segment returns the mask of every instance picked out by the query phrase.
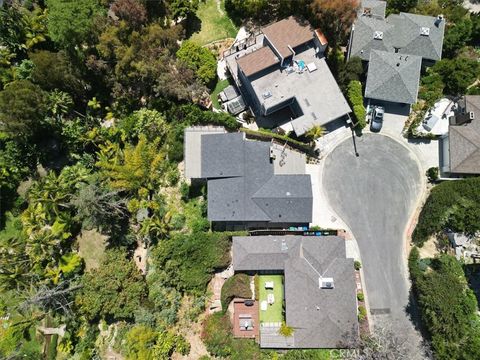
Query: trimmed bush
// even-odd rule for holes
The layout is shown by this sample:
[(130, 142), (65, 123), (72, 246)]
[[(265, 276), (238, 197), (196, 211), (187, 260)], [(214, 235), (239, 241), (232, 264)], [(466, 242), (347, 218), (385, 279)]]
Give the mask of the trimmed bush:
[(362, 305), (361, 304), (358, 308), (358, 319), (359, 321), (363, 321), (366, 317), (367, 313), (366, 308)]
[(221, 299), (222, 309), (225, 313), (230, 302), (236, 297), (243, 298), (247, 299), (252, 297), (252, 292), (250, 286), (250, 277), (245, 274), (237, 274), (227, 279), (223, 286), (221, 290)]
[(361, 269), (362, 265), (360, 261), (356, 260), (354, 262), (354, 266), (355, 270), (359, 271)]
[(364, 294), (363, 292), (359, 292), (358, 294), (357, 292), (357, 297), (358, 301), (364, 301)]
[(439, 177), (439, 171), (438, 167), (431, 167), (426, 171), (426, 175), (429, 181), (433, 183), (437, 181)]
[(362, 129), (366, 126), (366, 113), (364, 105), (363, 106), (362, 86), (361, 82), (357, 80), (354, 80), (349, 83), (347, 90), (347, 94), (348, 100), (353, 110), (354, 117), (355, 122), (355, 126)]

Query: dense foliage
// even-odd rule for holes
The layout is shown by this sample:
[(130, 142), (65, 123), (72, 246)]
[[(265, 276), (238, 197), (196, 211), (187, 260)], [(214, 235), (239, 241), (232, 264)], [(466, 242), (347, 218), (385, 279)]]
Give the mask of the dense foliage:
[(433, 188), (420, 214), (418, 223), (413, 233), (413, 240), (416, 244), (421, 245), (431, 236), (446, 229), (450, 229), (457, 232), (464, 232), (472, 234), (480, 230), (480, 177), (461, 180), (443, 182)]
[(197, 78), (201, 80), (205, 85), (209, 85), (211, 88), (216, 78), (217, 63), (214, 54), (206, 48), (202, 47), (191, 41), (185, 40), (176, 54), (178, 59), (184, 62), (187, 66), (189, 68), (195, 72)]
[(235, 274), (235, 275), (226, 280), (221, 290), (221, 299), (222, 309), (225, 313), (230, 302), (235, 298), (243, 298), (248, 299), (252, 297), (252, 292), (250, 286), (250, 277), (245, 274)]
[(422, 317), (430, 335), (436, 359), (477, 359), (480, 355), (480, 320), (477, 314), (477, 300), (472, 290), (468, 286), (461, 264), (452, 256), (443, 254), (433, 259), (427, 266), (424, 260), (419, 259), (418, 249), (414, 247), (409, 258), (409, 264), (410, 272)]
[(362, 88), (362, 84), (358, 80), (354, 80), (349, 83), (347, 90), (347, 97), (354, 114), (356, 126), (362, 129), (366, 126), (366, 113), (365, 108), (363, 103)]

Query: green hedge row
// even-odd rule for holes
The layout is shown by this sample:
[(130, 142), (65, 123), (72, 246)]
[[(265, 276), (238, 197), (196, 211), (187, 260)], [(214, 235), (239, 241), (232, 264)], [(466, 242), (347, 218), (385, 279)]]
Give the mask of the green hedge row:
[(291, 138), (285, 135), (282, 135), (267, 131), (261, 130), (256, 131), (250, 129), (242, 128), (239, 130), (252, 137), (264, 140), (268, 140), (275, 139), (288, 143), (292, 147), (306, 153), (311, 156), (315, 156), (314, 149), (311, 145), (307, 144)]
[(247, 299), (252, 297), (252, 292), (250, 286), (250, 277), (245, 274), (237, 274), (227, 279), (223, 286), (221, 290), (221, 299), (222, 309), (225, 313), (230, 302), (236, 297), (243, 298)]
[(362, 87), (361, 82), (357, 80), (352, 80), (349, 84), (347, 90), (347, 94), (348, 100), (353, 110), (355, 121), (356, 126), (362, 129), (366, 126), (366, 112), (365, 108), (363, 104)]

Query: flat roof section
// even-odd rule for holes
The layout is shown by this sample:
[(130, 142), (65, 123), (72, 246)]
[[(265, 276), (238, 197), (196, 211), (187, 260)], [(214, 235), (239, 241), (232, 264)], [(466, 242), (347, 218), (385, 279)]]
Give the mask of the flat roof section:
[(279, 59), (268, 46), (264, 46), (264, 47), (242, 56), (238, 58), (237, 62), (243, 72), (247, 77), (255, 74), (275, 64), (279, 63)]
[(294, 48), (307, 42), (313, 39), (313, 29), (307, 21), (302, 22), (302, 21), (292, 16), (262, 28), (262, 32), (268, 39), (283, 58), (293, 55), (289, 47)]
[[(272, 108), (291, 99), (295, 99), (302, 111), (302, 115), (292, 120), (292, 125), (297, 135), (302, 135), (314, 125), (323, 125), (352, 112), (324, 59), (316, 57), (315, 49), (312, 47), (296, 55), (295, 60), (304, 62), (306, 67), (303, 72), (289, 72), (284, 69), (279, 68), (251, 82), (255, 95), (263, 104), (266, 109)], [(315, 70), (310, 72), (307, 67), (313, 63)], [(265, 94), (269, 95), (265, 99)]]

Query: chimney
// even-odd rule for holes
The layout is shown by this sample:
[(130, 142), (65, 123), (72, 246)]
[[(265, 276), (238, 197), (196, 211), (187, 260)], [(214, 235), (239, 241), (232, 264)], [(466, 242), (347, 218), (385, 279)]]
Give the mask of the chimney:
[(440, 23), (444, 20), (444, 16), (441, 14), (439, 15), (438, 15), (435, 21), (435, 26), (438, 27), (439, 27)]

